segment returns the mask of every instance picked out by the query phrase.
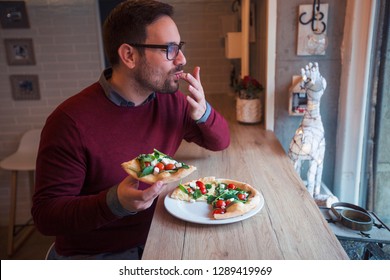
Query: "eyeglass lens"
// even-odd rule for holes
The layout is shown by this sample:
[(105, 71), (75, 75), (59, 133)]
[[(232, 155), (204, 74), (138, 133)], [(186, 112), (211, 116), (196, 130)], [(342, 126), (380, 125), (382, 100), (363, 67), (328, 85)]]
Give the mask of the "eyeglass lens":
[(168, 45), (167, 50), (167, 59), (170, 60), (174, 60), (177, 56), (179, 52), (179, 50), (182, 50), (183, 52), (184, 44), (181, 43), (180, 45), (176, 44), (172, 44)]

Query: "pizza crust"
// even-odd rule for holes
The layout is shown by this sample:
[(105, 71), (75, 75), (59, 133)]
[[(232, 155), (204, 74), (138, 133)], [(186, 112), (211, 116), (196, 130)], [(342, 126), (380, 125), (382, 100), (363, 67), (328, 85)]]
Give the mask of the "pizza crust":
[(188, 165), (189, 169), (183, 168), (178, 169), (177, 172), (173, 173), (166, 172), (162, 172), (156, 175), (152, 174), (147, 175), (143, 177), (138, 177), (138, 173), (141, 169), (139, 162), (137, 159), (130, 160), (132, 161), (125, 162), (121, 164), (122, 168), (131, 176), (136, 179), (142, 182), (149, 184), (153, 184), (158, 181), (163, 181), (164, 183), (168, 183), (180, 180), (184, 178), (196, 170), (195, 166)]

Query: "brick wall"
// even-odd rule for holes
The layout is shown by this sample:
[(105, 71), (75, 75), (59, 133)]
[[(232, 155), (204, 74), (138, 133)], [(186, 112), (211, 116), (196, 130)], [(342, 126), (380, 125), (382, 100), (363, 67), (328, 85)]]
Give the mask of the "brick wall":
[[(223, 1), (219, 0), (211, 1), (188, 1), (176, 1), (173, 0), (165, 2), (172, 2), (175, 8), (175, 13), (174, 18), (178, 26), (181, 35), (181, 39), (186, 42), (185, 54), (187, 59), (187, 65), (184, 71), (192, 73), (194, 66), (201, 66), (201, 79), (205, 92), (209, 94), (215, 94), (226, 93), (230, 91), (229, 84), (229, 79), (231, 68), (230, 60), (225, 59), (224, 38), (221, 32), (221, 25), (220, 16), (232, 14), (230, 5), (230, 1)], [(181, 89), (186, 90), (182, 85)]]
[[(102, 65), (96, 0), (26, 0), (30, 25), (29, 29), (0, 29), (0, 102), (0, 160), (15, 151), (22, 133), (29, 129), (42, 127), (47, 117), (58, 104), (81, 89), (98, 79), (102, 69)], [(175, 19), (179, 27), (182, 39), (187, 42), (186, 51), (187, 63), (186, 71), (191, 72), (195, 65), (201, 66), (201, 77), (206, 93), (223, 94), (229, 92), (230, 61), (224, 57), (224, 46), (220, 31), (221, 27), (220, 16), (231, 14), (230, 8), (231, 2), (222, 0), (190, 0), (184, 1), (170, 0), (176, 9)], [(7, 66), (3, 38), (33, 38), (36, 61), (36, 65), (26, 66)], [(40, 100), (16, 101), (12, 99), (9, 76), (13, 74), (39, 74)], [(0, 226), (8, 223), (10, 173), (0, 169)], [(30, 215), (30, 204), (28, 196), (27, 177), (23, 173), (18, 194), (18, 222), (22, 222)]]
[[(77, 5), (71, 4), (76, 1), (57, 1), (53, 4), (46, 4), (50, 1), (35, 0), (26, 2), (30, 25), (29, 29), (0, 29), (0, 68), (5, 70), (0, 72), (0, 158), (3, 158), (16, 150), (20, 138), (23, 132), (29, 129), (42, 127), (49, 113), (61, 102), (95, 80), (101, 72), (100, 53), (98, 43), (96, 12), (93, 1), (77, 1)], [(3, 41), (4, 38), (32, 38), (35, 52), (36, 64), (29, 66), (11, 66), (7, 65)], [(9, 78), (11, 74), (35, 74), (39, 75), (40, 100), (16, 101), (12, 100), (11, 88)], [(9, 191), (10, 173), (0, 170), (0, 225), (8, 224)], [(27, 177), (21, 172), (20, 187), (18, 191), (18, 221), (24, 221), (30, 211), (30, 203), (28, 198)]]

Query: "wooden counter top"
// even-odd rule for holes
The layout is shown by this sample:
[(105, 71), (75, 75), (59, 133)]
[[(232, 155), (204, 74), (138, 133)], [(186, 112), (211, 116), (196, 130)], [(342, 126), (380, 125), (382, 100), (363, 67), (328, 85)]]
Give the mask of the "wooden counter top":
[(194, 144), (183, 143), (176, 155), (178, 159), (197, 167), (197, 171), (190, 175), (185, 181), (213, 175), (218, 178), (226, 178), (246, 182), (258, 189), (264, 197), (265, 203), (260, 212), (248, 219), (234, 223), (222, 225), (206, 225), (186, 222), (174, 217), (168, 213), (164, 206), (165, 195), (169, 194), (176, 185), (170, 184), (159, 198), (142, 259), (290, 259), (348, 259), (347, 255), (306, 189), (278, 140), (273, 132), (264, 130), (261, 125), (245, 125), (235, 122), (234, 97), (222, 95), (208, 97), (208, 101), (224, 115), (229, 122), (231, 133), (231, 146), (223, 152), (212, 152), (199, 147)]

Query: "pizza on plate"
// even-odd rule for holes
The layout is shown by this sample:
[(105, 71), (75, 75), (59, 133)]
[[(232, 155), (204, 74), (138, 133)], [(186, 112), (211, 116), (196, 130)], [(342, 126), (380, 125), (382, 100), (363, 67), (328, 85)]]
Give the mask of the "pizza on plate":
[(149, 154), (141, 154), (137, 157), (127, 162), (121, 164), (122, 168), (130, 175), (136, 179), (145, 183), (152, 184), (158, 181), (162, 181), (166, 183), (173, 182), (181, 179), (187, 176), (197, 169), (195, 166), (188, 165), (184, 163), (175, 160), (171, 157), (155, 149), (154, 148), (154, 152)]
[(205, 177), (200, 179), (191, 181), (180, 185), (174, 189), (170, 196), (171, 198), (189, 202), (194, 202), (203, 201), (208, 203), (212, 209), (212, 215), (214, 219), (227, 219), (237, 217), (245, 214), (258, 206), (260, 202), (260, 195), (258, 191), (248, 184), (230, 179), (217, 179), (214, 177)]

